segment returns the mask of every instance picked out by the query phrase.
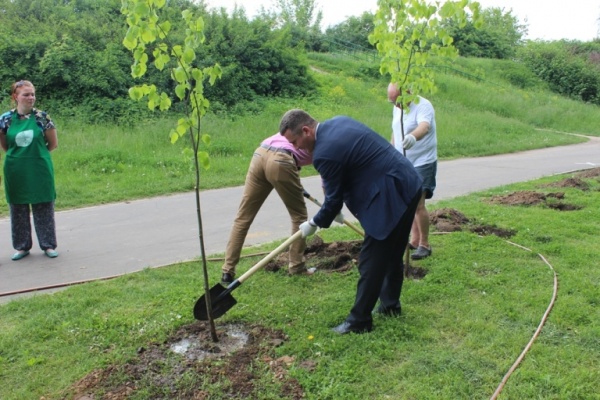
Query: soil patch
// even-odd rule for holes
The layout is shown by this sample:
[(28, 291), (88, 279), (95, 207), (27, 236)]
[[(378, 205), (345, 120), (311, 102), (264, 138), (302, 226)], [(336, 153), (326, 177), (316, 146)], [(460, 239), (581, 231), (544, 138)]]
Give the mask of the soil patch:
[(569, 188), (575, 188), (580, 190), (585, 191), (589, 190), (590, 186), (587, 182), (577, 177), (571, 177), (563, 180), (546, 185), (543, 186), (546, 187)]
[[(527, 206), (538, 205), (542, 205), (555, 210), (563, 211), (580, 210), (580, 206), (564, 203), (565, 196), (564, 192), (547, 193), (547, 194), (534, 191), (518, 191), (505, 195), (492, 197), (489, 201), (490, 203), (497, 204), (514, 206), (521, 205)], [(572, 183), (577, 181), (568, 181)], [(562, 181), (567, 182), (568, 180)]]
[(515, 235), (517, 231), (513, 230), (500, 228), (492, 225), (476, 225), (469, 228), (470, 231), (479, 235), (484, 236), (494, 235), (504, 239), (509, 238)]
[[(324, 242), (318, 235), (313, 235), (307, 245), (305, 252), (306, 262), (307, 266), (316, 268), (321, 273), (338, 273), (348, 271), (358, 266), (360, 251), (362, 244), (362, 240), (334, 242), (328, 243)], [(282, 253), (263, 268), (267, 271), (277, 272), (282, 269), (287, 270), (288, 266), (288, 257), (287, 253)], [(421, 279), (428, 273), (425, 269), (409, 263), (405, 268), (405, 277), (415, 279)]]
[[(125, 400), (138, 390), (143, 390), (148, 397), (154, 399), (168, 399), (197, 400), (210, 398), (209, 394), (201, 389), (205, 385), (219, 385), (225, 398), (251, 399), (260, 397), (254, 382), (260, 378), (267, 367), (280, 386), (279, 398), (298, 399), (303, 398), (303, 391), (297, 380), (288, 376), (288, 368), (297, 361), (293, 356), (286, 356), (275, 358), (273, 350), (288, 339), (282, 332), (258, 326), (229, 325), (217, 327), (219, 342), (215, 344), (211, 338), (209, 324), (205, 322), (198, 321), (192, 324), (183, 326), (163, 343), (152, 344), (145, 348), (138, 349), (138, 357), (123, 365), (109, 367), (103, 370), (93, 371), (74, 385), (66, 397), (78, 400)], [(184, 339), (196, 345), (196, 350), (183, 353), (173, 350)], [(238, 342), (238, 332), (245, 332), (247, 341), (242, 347), (233, 349), (228, 346)], [(315, 362), (305, 361), (297, 365), (301, 368), (314, 369)]]
[(497, 227), (493, 225), (489, 225), (473, 224), (472, 221), (459, 211), (455, 209), (447, 208), (443, 208), (430, 212), (429, 216), (431, 225), (435, 227), (436, 231), (443, 233), (456, 232), (465, 229), (476, 234), (486, 236), (491, 235), (495, 235), (502, 238), (509, 238), (515, 235), (517, 231)]
[(600, 177), (600, 167), (596, 167), (598, 168), (594, 168), (586, 170), (585, 170), (577, 174), (577, 177), (585, 179), (586, 178), (591, 178)]
[(464, 225), (468, 224), (470, 221), (466, 216), (459, 211), (454, 209), (448, 208), (442, 208), (437, 210), (436, 210), (429, 213), (430, 223), (432, 225), (440, 232), (454, 232), (461, 231)]

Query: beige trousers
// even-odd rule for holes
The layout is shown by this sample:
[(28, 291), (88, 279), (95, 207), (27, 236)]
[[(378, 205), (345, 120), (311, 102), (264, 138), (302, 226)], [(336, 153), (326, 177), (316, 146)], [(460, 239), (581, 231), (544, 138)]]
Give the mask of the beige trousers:
[[(259, 147), (254, 153), (247, 174), (242, 199), (230, 235), (225, 254), (225, 262), (222, 268), (223, 272), (235, 275), (235, 268), (239, 261), (242, 248), (249, 229), (253, 221), (264, 202), (274, 188), (287, 208), (291, 219), (291, 234), (297, 233), (299, 225), (307, 220), (307, 211), (298, 169), (292, 156), (284, 152), (269, 150)], [(304, 252), (307, 243), (303, 239), (296, 241), (290, 245), (289, 254), (289, 274), (301, 273), (306, 270)]]

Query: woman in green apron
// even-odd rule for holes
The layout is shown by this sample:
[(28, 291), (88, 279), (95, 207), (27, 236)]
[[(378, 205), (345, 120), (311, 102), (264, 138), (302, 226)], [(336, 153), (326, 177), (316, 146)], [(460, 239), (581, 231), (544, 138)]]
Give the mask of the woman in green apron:
[(34, 108), (35, 98), (35, 88), (31, 82), (22, 80), (14, 83), (11, 90), (12, 98), (17, 108), (0, 115), (0, 145), (7, 152), (4, 164), (4, 176), (6, 199), (10, 208), (13, 247), (18, 251), (12, 256), (12, 260), (19, 260), (29, 255), (32, 244), (30, 213), (32, 212), (36, 233), (40, 247), (49, 258), (58, 257), (54, 213), (54, 203), (56, 196), (54, 181), (54, 172), (50, 152), (56, 148), (58, 143), (55, 125), (46, 113)]

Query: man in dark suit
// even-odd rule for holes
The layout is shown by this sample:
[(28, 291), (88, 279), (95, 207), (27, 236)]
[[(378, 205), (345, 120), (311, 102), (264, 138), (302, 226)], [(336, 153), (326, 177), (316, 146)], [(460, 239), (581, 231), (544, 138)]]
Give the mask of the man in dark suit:
[(380, 305), (374, 312), (389, 316), (399, 315), (401, 311), (400, 297), (403, 280), (403, 254), (406, 247), (416, 208), (421, 195), (422, 181), (411, 163), (384, 138), (363, 124), (348, 117), (339, 116), (319, 123), (303, 110), (294, 109), (287, 112), (280, 121), (280, 131), (294, 147), (312, 152), (313, 164), (321, 176), (325, 191), (325, 200), (319, 212), (310, 220), (300, 225), (304, 237), (314, 234), (318, 227), (328, 228), (335, 219), (344, 204), (360, 222), (365, 231), (358, 267), (360, 276), (354, 305), (345, 321), (333, 330), (341, 334), (352, 332), (359, 333), (372, 331), (372, 314), (379, 297)]

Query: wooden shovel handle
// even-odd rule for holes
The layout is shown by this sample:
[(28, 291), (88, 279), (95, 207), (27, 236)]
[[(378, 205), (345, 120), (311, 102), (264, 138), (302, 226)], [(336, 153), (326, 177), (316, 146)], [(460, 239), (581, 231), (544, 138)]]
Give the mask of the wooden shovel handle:
[(364, 237), (364, 232), (351, 223), (345, 219), (343, 220), (344, 224), (351, 228), (353, 230), (360, 235)]
[(265, 257), (252, 267), (250, 269), (237, 279), (241, 285), (243, 282), (258, 270), (265, 266), (269, 262), (275, 257), (282, 252), (288, 248), (290, 244), (302, 237), (302, 232), (299, 230)]
[[(344, 219), (343, 223), (350, 228), (360, 235), (364, 237), (364, 232), (351, 223), (345, 219)], [(308, 192), (304, 191), (304, 197), (308, 198), (310, 200), (317, 205), (317, 206), (322, 207), (322, 205), (318, 200), (311, 196)]]

